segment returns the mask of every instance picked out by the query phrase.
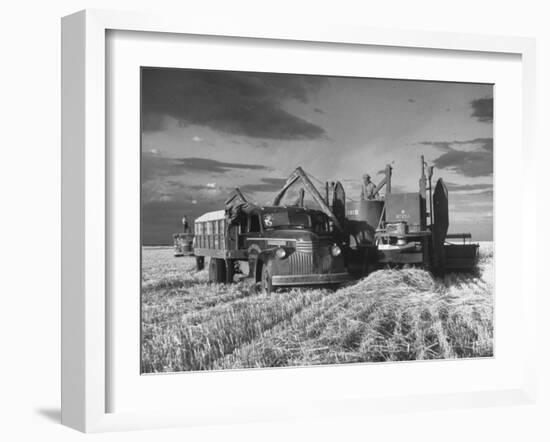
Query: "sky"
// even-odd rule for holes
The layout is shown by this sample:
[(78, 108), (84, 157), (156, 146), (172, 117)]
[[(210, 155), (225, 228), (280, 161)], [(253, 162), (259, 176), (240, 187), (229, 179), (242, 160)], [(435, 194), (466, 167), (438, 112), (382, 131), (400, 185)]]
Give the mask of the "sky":
[(480, 84), (262, 73), (151, 68), (142, 68), (141, 97), (141, 123), (142, 241), (144, 245), (170, 244), (173, 233), (181, 230), (181, 219), (184, 214), (191, 220), (211, 210), (219, 210), (234, 188), (239, 187), (252, 201), (262, 204), (270, 201), (298, 165), (321, 182), (341, 180), (349, 200), (359, 199), (362, 174), (369, 173), (376, 184), (383, 178), (382, 171), (387, 163), (392, 165), (392, 191), (417, 191), (420, 172), (420, 156), (424, 155), (426, 163), (434, 166), (434, 179), (443, 178), (449, 190), (450, 233), (470, 232), (475, 240), (493, 240), (493, 86), (488, 84)]

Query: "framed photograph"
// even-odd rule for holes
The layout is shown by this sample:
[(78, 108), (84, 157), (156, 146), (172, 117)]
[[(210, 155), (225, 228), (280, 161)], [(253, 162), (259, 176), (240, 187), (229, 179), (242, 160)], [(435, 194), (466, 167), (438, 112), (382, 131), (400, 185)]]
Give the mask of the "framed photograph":
[(62, 422), (85, 432), (362, 414), (385, 411), (530, 403), (534, 400), (534, 317), (537, 291), (529, 261), (536, 246), (527, 239), (537, 197), (527, 180), (534, 161), (534, 41), (520, 38), (385, 31), (323, 25), (302, 26), (237, 23), (214, 24), (199, 19), (185, 25), (170, 17), (102, 11), (85, 11), (63, 18), (62, 353)]

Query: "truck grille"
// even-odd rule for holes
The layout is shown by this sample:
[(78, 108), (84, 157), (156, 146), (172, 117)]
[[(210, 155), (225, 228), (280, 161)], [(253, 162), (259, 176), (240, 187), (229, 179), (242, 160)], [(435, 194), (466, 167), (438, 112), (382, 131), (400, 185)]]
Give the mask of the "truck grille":
[(290, 264), (290, 275), (296, 275), (311, 274), (316, 272), (314, 272), (313, 253), (305, 253), (296, 251), (289, 256)]
[(332, 258), (329, 251), (330, 241), (324, 240), (316, 240), (312, 241), (296, 241), (296, 251), (289, 256), (290, 266), (290, 275), (299, 275), (323, 273), (330, 273), (332, 265)]
[(297, 241), (296, 244), (296, 251), (299, 252), (308, 253), (312, 253), (318, 246), (318, 241)]
[(332, 242), (331, 241), (323, 238), (324, 239), (319, 239), (308, 241), (297, 241), (295, 246), (297, 251), (305, 252), (306, 253), (310, 253), (319, 250), (319, 248), (331, 246)]

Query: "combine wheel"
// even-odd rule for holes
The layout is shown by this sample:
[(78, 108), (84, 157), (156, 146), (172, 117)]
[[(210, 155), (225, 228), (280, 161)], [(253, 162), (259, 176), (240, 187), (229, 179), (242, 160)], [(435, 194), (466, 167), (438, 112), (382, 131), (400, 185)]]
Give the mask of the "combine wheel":
[(209, 266), (209, 282), (224, 283), (226, 282), (226, 271), (225, 260), (217, 258), (211, 258)]
[(203, 256), (196, 256), (195, 261), (196, 259), (196, 270), (199, 271), (203, 270), (205, 265), (204, 258)]

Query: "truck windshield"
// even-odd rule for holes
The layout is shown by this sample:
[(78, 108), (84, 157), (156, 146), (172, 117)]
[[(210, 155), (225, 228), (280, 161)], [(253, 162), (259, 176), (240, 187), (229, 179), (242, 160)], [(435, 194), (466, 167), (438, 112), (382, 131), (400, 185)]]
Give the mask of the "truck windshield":
[(297, 228), (311, 230), (318, 232), (324, 232), (328, 231), (328, 221), (325, 215), (315, 213), (309, 214), (305, 212), (290, 212), (283, 211), (279, 212), (276, 212), (264, 214), (262, 217), (263, 224), (265, 229), (286, 228)]

